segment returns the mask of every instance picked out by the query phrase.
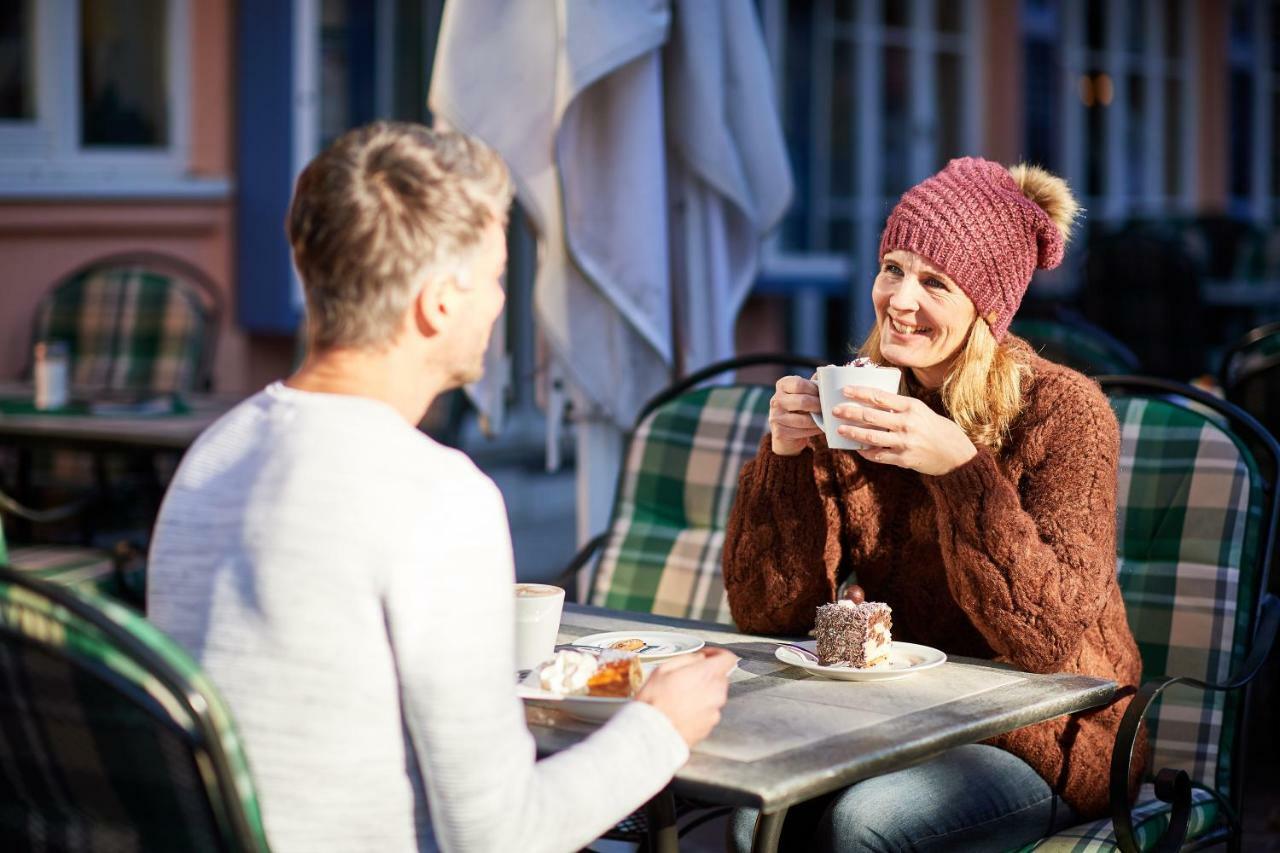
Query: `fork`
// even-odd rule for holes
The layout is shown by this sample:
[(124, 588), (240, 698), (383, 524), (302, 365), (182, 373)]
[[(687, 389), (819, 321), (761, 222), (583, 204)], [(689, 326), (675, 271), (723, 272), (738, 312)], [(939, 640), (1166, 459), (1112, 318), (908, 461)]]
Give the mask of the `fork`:
[[(570, 643), (560, 644), (555, 647), (557, 650), (564, 649), (571, 649), (595, 652), (599, 652), (609, 650), (607, 647), (587, 646)], [(639, 648), (630, 652), (637, 655), (650, 650), (659, 648), (658, 644), (646, 644)]]
[(799, 654), (805, 660), (817, 663), (818, 659), (814, 653), (800, 646), (789, 643), (779, 643), (778, 646), (788, 648)]

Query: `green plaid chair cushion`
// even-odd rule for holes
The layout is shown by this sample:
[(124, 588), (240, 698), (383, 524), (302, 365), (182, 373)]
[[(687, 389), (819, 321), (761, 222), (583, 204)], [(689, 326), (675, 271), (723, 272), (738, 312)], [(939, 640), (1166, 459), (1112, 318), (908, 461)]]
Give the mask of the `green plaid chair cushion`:
[(1133, 373), (1137, 366), (1133, 355), (1117, 348), (1115, 342), (1102, 334), (1086, 327), (1051, 320), (1023, 319), (1011, 323), (1011, 332), (1024, 339), (1045, 358), (1071, 367), (1089, 375)]
[[(41, 849), (78, 851), (225, 850), (231, 837), (240, 839), (231, 849), (267, 850), (249, 768), (225, 705), (191, 659), (142, 617), (119, 605), (58, 587), (51, 592), (27, 587), (0, 572), (0, 737), (6, 748), (0, 750), (0, 849)], [(203, 736), (176, 689), (207, 709), (215, 739), (229, 767), (220, 778), (204, 742)], [(172, 686), (123, 640), (125, 636), (159, 658), (180, 684)], [(239, 834), (228, 828), (222, 803), (231, 795), (242, 806), (247, 828)], [(77, 614), (56, 598), (63, 595), (92, 608), (109, 622), (110, 631)]]
[[(1214, 418), (1199, 410), (1159, 399), (1116, 396), (1111, 399), (1122, 433), (1118, 489), (1118, 572), (1130, 623), (1142, 655), (1145, 678), (1180, 675), (1221, 683), (1239, 667), (1248, 644), (1265, 497), (1261, 477), (1250, 453)], [(1239, 720), (1239, 692), (1200, 691), (1179, 684), (1166, 692), (1146, 717), (1153, 748), (1153, 767), (1185, 768), (1193, 780), (1229, 797), (1231, 788), (1231, 758)]]
[(592, 585), (590, 603), (607, 607), (732, 624), (721, 572), (721, 554), (727, 517), (736, 495), (738, 475), (743, 464), (754, 456), (767, 426), (768, 406), (773, 389), (762, 386), (724, 386), (690, 391), (658, 407), (639, 422), (629, 445), (608, 536)]
[[(1038, 851), (1045, 853), (1101, 853), (1117, 849), (1112, 821), (1108, 817), (1089, 823), (1078, 825), (1019, 849), (1019, 853)], [(1142, 851), (1150, 850), (1169, 823), (1170, 805), (1155, 798), (1150, 786), (1145, 785), (1132, 812), (1135, 835)], [(1192, 840), (1204, 834), (1218, 820), (1218, 805), (1212, 795), (1201, 789), (1193, 789), (1191, 811), (1187, 839)]]
[(37, 310), (35, 334), (36, 341), (64, 340), (68, 345), (71, 364), (71, 386), (76, 391), (177, 392), (195, 389), (209, 320), (198, 286), (179, 277), (130, 266), (94, 269), (62, 283), (43, 299)]

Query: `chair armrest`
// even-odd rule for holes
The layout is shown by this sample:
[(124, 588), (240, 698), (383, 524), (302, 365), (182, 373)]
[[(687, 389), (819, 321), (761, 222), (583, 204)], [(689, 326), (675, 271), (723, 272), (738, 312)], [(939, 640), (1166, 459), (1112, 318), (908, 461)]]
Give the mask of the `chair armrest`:
[(573, 594), (576, 590), (575, 580), (578, 574), (582, 569), (602, 547), (608, 538), (608, 533), (601, 533), (594, 537), (582, 546), (564, 569), (550, 582), (565, 589), (567, 601), (575, 601)]
[[(1125, 853), (1136, 853), (1139, 849), (1132, 824), (1129, 800), (1129, 773), (1140, 725), (1153, 701), (1167, 688), (1175, 684), (1185, 684), (1205, 690), (1225, 691), (1237, 689), (1251, 682), (1261, 669), (1274, 646), (1280, 622), (1280, 599), (1265, 592), (1261, 604), (1261, 615), (1250, 650), (1237, 675), (1225, 683), (1211, 683), (1188, 677), (1171, 677), (1151, 680), (1142, 684), (1126, 711), (1118, 731), (1113, 749), (1110, 774), (1110, 804), (1117, 845)], [(1152, 850), (1157, 851), (1175, 851), (1180, 849), (1187, 833), (1191, 809), (1192, 782), (1186, 771), (1162, 767), (1155, 775), (1155, 794), (1161, 800), (1172, 805), (1169, 825)]]
[(0, 512), (7, 513), (30, 522), (40, 524), (51, 523), (73, 517), (81, 513), (90, 502), (86, 499), (79, 499), (60, 506), (44, 510), (34, 510), (24, 506), (0, 491)]

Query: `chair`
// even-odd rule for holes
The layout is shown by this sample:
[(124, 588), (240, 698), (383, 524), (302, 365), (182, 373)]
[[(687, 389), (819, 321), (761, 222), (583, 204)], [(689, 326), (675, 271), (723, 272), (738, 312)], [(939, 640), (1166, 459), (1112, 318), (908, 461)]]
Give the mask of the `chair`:
[(1263, 325), (1248, 332), (1225, 352), (1219, 374), (1219, 382), (1227, 399), (1252, 414), (1275, 436), (1280, 436), (1280, 322)]
[(560, 579), (564, 586), (599, 552), (599, 562), (589, 584), (588, 603), (612, 608), (732, 624), (722, 578), (720, 558), (728, 515), (736, 494), (738, 474), (743, 464), (754, 456), (767, 425), (772, 387), (752, 384), (698, 387), (707, 380), (744, 367), (766, 364), (815, 368), (822, 363), (804, 356), (769, 354), (743, 357), (710, 365), (666, 389), (644, 405), (627, 443), (609, 530), (589, 542), (574, 558)]
[[(766, 431), (772, 387), (754, 384), (702, 386), (703, 382), (743, 368), (764, 365), (816, 368), (823, 363), (805, 356), (763, 353), (711, 364), (660, 392), (643, 407), (627, 442), (609, 529), (584, 545), (555, 583), (573, 591), (580, 572), (598, 555), (595, 573), (587, 580), (588, 602), (598, 606), (733, 624), (722, 580), (720, 558), (728, 515), (736, 494), (738, 474), (743, 464), (754, 456)], [(648, 838), (649, 816), (642, 808), (605, 833), (607, 839), (643, 843)], [(675, 798), (673, 820), (701, 811), (679, 829), (679, 835), (728, 812), (727, 808), (706, 809), (696, 802)]]
[(219, 292), (205, 273), (179, 259), (159, 254), (142, 252), (113, 255), (98, 259), (72, 272), (53, 287), (37, 305), (32, 342), (64, 340), (69, 349), (72, 392), (154, 394), (208, 390), (211, 385), (211, 368), (221, 311)]
[(247, 852), (268, 850), (254, 789), (243, 751), (225, 705), (191, 659), (142, 617), (109, 602), (95, 600), (7, 569), (0, 570), (0, 744), (0, 850), (125, 851), (177, 850)]
[[(205, 273), (180, 259), (152, 252), (131, 252), (98, 258), (68, 274), (48, 291), (35, 309), (31, 344), (62, 340), (68, 347), (70, 387), (73, 396), (133, 399), (205, 391), (211, 387), (211, 368), (221, 316), (220, 292)], [(18, 456), (18, 493), (30, 503), (37, 488), (72, 480), (80, 486), (91, 477), (98, 494), (112, 496), (96, 504), (95, 515), (114, 512), (105, 526), (145, 529), (153, 522), (148, 512), (116, 518), (122, 508), (157, 507), (163, 490), (154, 455), (140, 452), (94, 453), (70, 478), (51, 473), (59, 461), (67, 469), (76, 470), (75, 456), (59, 450), (57, 462), (47, 454), (24, 451)], [(176, 396), (171, 405), (182, 407)]]
[[(1111, 761), (1111, 817), (1072, 828), (1024, 850), (1156, 850), (1196, 849), (1226, 840), (1231, 850), (1239, 850), (1247, 688), (1273, 647), (1280, 618), (1280, 602), (1265, 590), (1276, 534), (1280, 446), (1253, 418), (1235, 406), (1190, 386), (1145, 377), (1100, 377), (1121, 426), (1117, 545), (1117, 569), (1130, 623), (1142, 654), (1144, 680), (1121, 723)], [(1132, 810), (1127, 799), (1128, 768), (1139, 725), (1145, 720), (1152, 749), (1151, 785), (1145, 786)]]
[(1016, 335), (1023, 338), (1046, 359), (1065, 365), (1090, 376), (1106, 374), (1125, 374), (1137, 372), (1139, 368), (1138, 358), (1127, 346), (1100, 328), (1083, 320), (1061, 315), (1055, 318), (1035, 318), (1015, 319), (1010, 330)]
[(47, 524), (73, 518), (83, 510), (85, 503), (80, 501), (41, 511), (29, 509), (0, 491), (0, 565), (33, 577), (66, 586), (72, 586), (95, 593), (123, 597), (130, 587), (125, 583), (123, 570), (125, 549), (110, 551), (85, 546), (54, 544), (7, 546), (2, 519), (7, 514), (35, 524)]

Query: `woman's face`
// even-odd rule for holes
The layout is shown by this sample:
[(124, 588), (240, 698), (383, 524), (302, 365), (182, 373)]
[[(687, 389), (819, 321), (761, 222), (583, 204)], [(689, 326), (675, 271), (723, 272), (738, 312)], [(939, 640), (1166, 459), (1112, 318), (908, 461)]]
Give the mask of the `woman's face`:
[(970, 299), (944, 273), (930, 265), (922, 256), (903, 250), (893, 250), (884, 256), (874, 284), (872, 297), (880, 330), (880, 348), (885, 360), (893, 365), (911, 369), (917, 380), (927, 388), (937, 388), (942, 384), (976, 317), (976, 310)]

